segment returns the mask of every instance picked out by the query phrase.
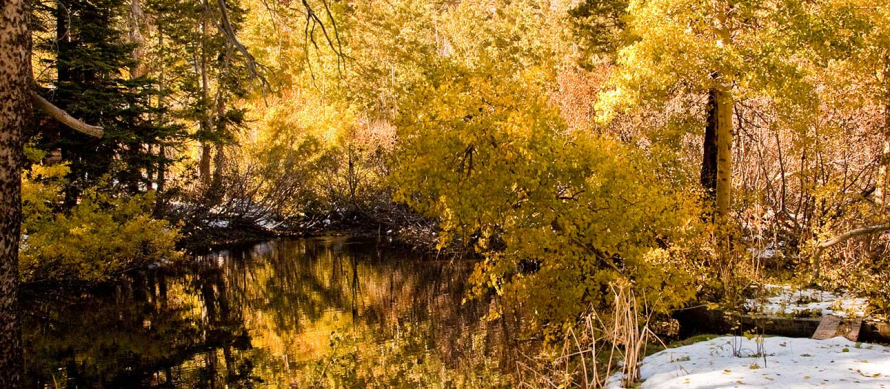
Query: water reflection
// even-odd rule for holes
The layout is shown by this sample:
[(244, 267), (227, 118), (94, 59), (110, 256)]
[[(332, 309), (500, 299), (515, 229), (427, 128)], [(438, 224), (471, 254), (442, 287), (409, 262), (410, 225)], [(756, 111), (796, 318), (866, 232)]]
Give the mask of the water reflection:
[(463, 303), (472, 262), (425, 259), (369, 241), (327, 238), (273, 241), (244, 250), (215, 252), (199, 258), (199, 265), (179, 270), (155, 270), (136, 274), (118, 284), (85, 290), (26, 291), (25, 339), (28, 386), (38, 388), (221, 388), (482, 387), (507, 385), (498, 373), (508, 365), (498, 347), (505, 343), (498, 325), (478, 321), (488, 308), (486, 302), (474, 301)]

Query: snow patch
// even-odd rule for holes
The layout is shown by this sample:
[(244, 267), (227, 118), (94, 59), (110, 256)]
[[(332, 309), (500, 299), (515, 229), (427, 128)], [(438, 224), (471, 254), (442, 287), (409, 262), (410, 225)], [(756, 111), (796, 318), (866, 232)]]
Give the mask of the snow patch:
[(283, 221), (281, 222), (276, 222), (267, 218), (264, 217), (257, 220), (256, 223), (258, 226), (268, 230), (271, 230), (276, 228), (284, 223)]
[(229, 221), (227, 220), (222, 220), (216, 219), (218, 220), (213, 220), (208, 223), (209, 226), (215, 228), (225, 228), (229, 226)]
[(771, 297), (756, 299), (748, 299), (746, 308), (750, 311), (769, 315), (814, 316), (834, 315), (844, 317), (848, 316), (861, 317), (865, 316), (868, 301), (864, 298), (858, 298), (849, 294), (839, 294), (811, 289), (800, 289), (779, 285), (764, 285)]
[[(720, 337), (711, 340), (662, 351), (645, 358), (640, 367), (642, 382), (639, 389), (700, 388), (768, 388), (772, 389), (813, 387), (847, 389), (852, 387), (871, 388), (890, 388), (890, 347), (852, 342), (840, 337), (824, 340), (800, 338), (771, 337), (763, 338), (763, 349), (767, 355), (765, 363), (763, 357), (733, 357), (733, 337)], [(735, 338), (740, 345), (742, 355), (752, 355), (758, 347), (756, 339)], [(621, 373), (611, 376), (606, 388), (616, 389), (621, 388)]]

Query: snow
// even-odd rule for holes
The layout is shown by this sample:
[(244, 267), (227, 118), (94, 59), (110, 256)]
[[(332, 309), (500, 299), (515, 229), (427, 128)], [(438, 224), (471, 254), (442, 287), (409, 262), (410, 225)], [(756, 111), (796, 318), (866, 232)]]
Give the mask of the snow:
[(859, 298), (849, 294), (841, 294), (821, 291), (814, 289), (800, 289), (779, 285), (764, 285), (772, 297), (748, 300), (747, 307), (749, 311), (772, 315), (811, 316), (834, 315), (844, 317), (848, 316), (864, 317), (868, 303), (867, 299)]
[(211, 227), (218, 228), (225, 228), (229, 226), (229, 221), (225, 220), (212, 220), (207, 224)]
[(753, 248), (749, 248), (748, 250), (754, 258), (765, 259), (772, 259), (777, 255), (778, 251), (770, 245), (769, 247), (761, 249)]
[[(853, 388), (890, 388), (890, 347), (852, 342), (840, 337), (824, 340), (800, 338), (770, 337), (763, 338), (763, 349), (767, 355), (765, 359), (754, 355), (757, 348), (756, 340), (736, 337), (736, 342), (741, 342), (741, 357), (733, 356), (733, 337), (719, 337), (711, 340), (662, 351), (645, 358), (640, 367), (642, 382), (640, 389), (701, 388), (765, 388), (774, 389), (815, 387), (844, 389)], [(620, 373), (611, 376), (606, 388), (617, 389), (622, 387)]]
[(283, 220), (282, 222), (276, 222), (267, 218), (264, 217), (257, 220), (256, 223), (259, 227), (266, 228), (264, 229), (270, 230), (274, 229), (283, 224)]

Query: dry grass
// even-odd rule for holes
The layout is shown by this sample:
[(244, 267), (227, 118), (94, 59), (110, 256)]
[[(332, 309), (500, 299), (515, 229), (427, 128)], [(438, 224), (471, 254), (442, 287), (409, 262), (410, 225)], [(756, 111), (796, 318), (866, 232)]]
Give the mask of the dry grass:
[(658, 342), (665, 346), (649, 327), (653, 315), (648, 311), (646, 303), (637, 297), (629, 283), (624, 282), (611, 285), (613, 303), (607, 312), (592, 309), (579, 320), (577, 324), (566, 331), (556, 357), (548, 359), (544, 357), (536, 359), (529, 358), (529, 363), (519, 363), (518, 367), (521, 387), (530, 388), (574, 388), (591, 389), (604, 388), (612, 376), (620, 371), (623, 386), (632, 387), (640, 378), (639, 363), (647, 353), (647, 345), (653, 342)]

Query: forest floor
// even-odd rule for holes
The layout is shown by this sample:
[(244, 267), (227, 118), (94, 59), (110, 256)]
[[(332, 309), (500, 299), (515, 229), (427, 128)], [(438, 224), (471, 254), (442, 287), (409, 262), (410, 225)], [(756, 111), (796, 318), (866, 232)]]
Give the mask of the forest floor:
[[(852, 342), (842, 337), (825, 340), (778, 337), (751, 338), (723, 336), (685, 346), (667, 349), (646, 357), (640, 367), (642, 383), (640, 389), (695, 388), (767, 388), (771, 389), (813, 387), (845, 389), (851, 387), (890, 389), (890, 347), (871, 344)], [(621, 388), (620, 374), (612, 376), (607, 387), (614, 389)]]

